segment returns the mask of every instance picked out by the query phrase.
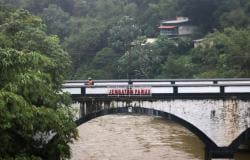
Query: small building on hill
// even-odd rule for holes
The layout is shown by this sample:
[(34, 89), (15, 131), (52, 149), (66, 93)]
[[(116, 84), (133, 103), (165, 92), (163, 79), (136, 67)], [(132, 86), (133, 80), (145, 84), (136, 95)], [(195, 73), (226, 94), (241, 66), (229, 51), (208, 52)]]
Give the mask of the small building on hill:
[(178, 17), (174, 20), (166, 20), (162, 21), (160, 27), (159, 26), (160, 31), (160, 35), (166, 35), (170, 37), (177, 37), (184, 36), (188, 36), (194, 33), (195, 27), (190, 22), (189, 18), (187, 17)]

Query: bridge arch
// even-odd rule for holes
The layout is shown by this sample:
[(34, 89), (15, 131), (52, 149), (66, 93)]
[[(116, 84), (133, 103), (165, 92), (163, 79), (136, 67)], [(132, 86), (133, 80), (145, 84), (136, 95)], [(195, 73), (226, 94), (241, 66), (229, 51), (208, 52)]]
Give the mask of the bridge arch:
[(167, 112), (158, 110), (145, 108), (141, 107), (123, 107), (119, 108), (111, 108), (88, 114), (82, 117), (76, 121), (76, 125), (79, 126), (89, 121), (98, 117), (99, 117), (112, 114), (124, 113), (131, 114), (136, 114), (154, 116), (159, 116), (165, 119), (170, 120), (179, 124), (183, 126), (189, 130), (193, 133), (205, 144), (206, 148), (215, 148), (219, 147), (213, 142), (215, 141), (212, 140), (205, 134), (199, 129), (195, 126), (187, 121), (177, 116)]

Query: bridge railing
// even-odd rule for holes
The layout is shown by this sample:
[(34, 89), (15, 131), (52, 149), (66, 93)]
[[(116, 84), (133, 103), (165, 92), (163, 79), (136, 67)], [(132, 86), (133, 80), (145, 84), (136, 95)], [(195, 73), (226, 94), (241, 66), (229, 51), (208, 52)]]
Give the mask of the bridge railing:
[[(124, 93), (134, 92), (146, 95), (144, 92), (148, 93), (148, 89), (150, 91), (150, 95), (159, 94), (250, 94), (250, 79), (179, 79), (175, 80), (171, 79), (162, 80), (164, 79), (157, 80), (131, 80), (130, 81), (126, 80), (96, 80), (95, 85), (91, 86), (87, 86), (83, 80), (70, 81), (66, 81), (63, 85), (63, 91), (68, 92), (73, 95), (86, 95), (84, 96), (93, 95), (106, 95), (110, 96), (110, 93), (112, 93), (112, 96), (117, 95), (128, 95)], [(132, 89), (132, 91), (128, 91), (125, 89)]]

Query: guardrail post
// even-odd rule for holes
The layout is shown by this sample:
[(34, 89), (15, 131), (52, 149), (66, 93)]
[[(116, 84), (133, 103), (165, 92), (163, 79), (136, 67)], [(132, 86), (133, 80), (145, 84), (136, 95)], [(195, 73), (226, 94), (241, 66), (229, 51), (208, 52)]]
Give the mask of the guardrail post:
[(85, 87), (81, 87), (81, 95), (85, 95), (86, 93), (86, 88)]
[(179, 87), (175, 86), (172, 88), (174, 89), (174, 93), (175, 95), (178, 94), (178, 88)]
[(133, 83), (133, 81), (129, 80), (128, 83), (128, 85), (132, 85)]
[(220, 94), (224, 94), (225, 92), (225, 86), (220, 86)]

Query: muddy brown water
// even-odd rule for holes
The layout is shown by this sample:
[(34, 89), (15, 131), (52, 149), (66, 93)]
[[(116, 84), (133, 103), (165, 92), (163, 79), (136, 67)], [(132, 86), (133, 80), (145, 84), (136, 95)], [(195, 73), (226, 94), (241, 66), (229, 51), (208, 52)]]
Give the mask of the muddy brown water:
[[(90, 121), (78, 127), (79, 133), (79, 139), (72, 144), (71, 143), (72, 155), (71, 160), (153, 160), (204, 160), (204, 145), (194, 134), (179, 124), (158, 117), (125, 115), (120, 115), (110, 115), (97, 118)], [(235, 160), (250, 160), (250, 153), (237, 153)]]

